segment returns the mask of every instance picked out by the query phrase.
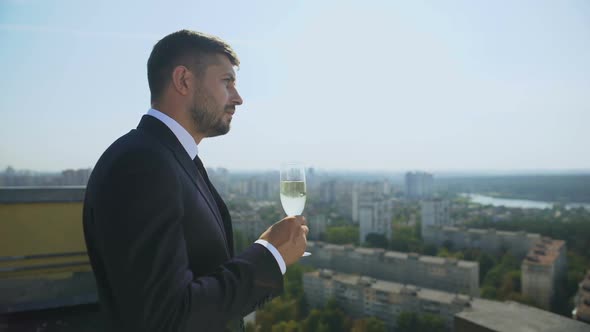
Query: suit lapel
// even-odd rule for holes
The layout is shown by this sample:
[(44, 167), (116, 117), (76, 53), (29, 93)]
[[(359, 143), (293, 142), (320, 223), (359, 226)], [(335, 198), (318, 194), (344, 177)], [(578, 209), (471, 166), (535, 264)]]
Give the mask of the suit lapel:
[(224, 237), (228, 252), (233, 255), (233, 245), (228, 241), (231, 237), (231, 233), (226, 233), (226, 229), (217, 204), (214, 198), (210, 192), (207, 185), (201, 175), (196, 166), (190, 158), (183, 147), (174, 134), (166, 125), (159, 120), (149, 115), (144, 115), (141, 120), (138, 129), (144, 129), (153, 134), (165, 145), (172, 150), (176, 159), (183, 168), (204, 198), (211, 211), (215, 217), (217, 223)]

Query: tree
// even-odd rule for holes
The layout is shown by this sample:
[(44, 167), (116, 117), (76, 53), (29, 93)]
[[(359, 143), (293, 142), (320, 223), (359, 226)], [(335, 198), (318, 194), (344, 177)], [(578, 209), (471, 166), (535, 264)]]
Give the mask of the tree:
[(295, 300), (285, 300), (281, 297), (277, 297), (267, 304), (261, 309), (256, 312), (256, 321), (257, 331), (264, 332), (272, 332), (273, 326), (283, 321), (288, 321), (296, 319), (297, 308)]
[(334, 227), (327, 227), (326, 232), (326, 238), (327, 242), (335, 244), (347, 244), (351, 243), (354, 244), (358, 244), (359, 240), (359, 230), (357, 226), (336, 226)]
[(380, 248), (387, 249), (389, 245), (389, 242), (386, 237), (382, 234), (372, 233), (368, 233), (365, 240), (367, 246), (374, 248)]
[(368, 318), (360, 319), (354, 321), (350, 332), (385, 332), (386, 330), (385, 323), (375, 317), (370, 317)]
[(242, 232), (238, 230), (233, 230), (234, 245), (236, 252), (240, 252), (244, 250), (246, 246), (250, 244), (247, 240), (245, 236)]
[(492, 269), (495, 264), (495, 263), (494, 259), (490, 255), (486, 253), (483, 253), (479, 256), (478, 261), (480, 269), (479, 274), (479, 282), (482, 283), (487, 273)]
[(283, 321), (279, 323), (272, 326), (272, 332), (300, 332), (302, 329), (300, 325), (296, 322), (292, 320), (291, 320), (287, 322)]
[(394, 228), (392, 240), (391, 245), (392, 250), (406, 252), (415, 252), (419, 253), (423, 252), (423, 244), (418, 235), (416, 229), (411, 226), (398, 226), (397, 224)]
[(416, 313), (407, 312), (403, 312), (398, 316), (396, 324), (397, 326), (396, 331), (401, 332), (410, 332), (419, 331), (418, 329), (419, 325), (418, 316)]
[(256, 332), (256, 327), (254, 323), (250, 322), (249, 322), (247, 323), (246, 323), (245, 327), (245, 331), (248, 332)]
[(303, 331), (306, 332), (311, 332), (318, 331), (319, 329), (322, 317), (321, 311), (317, 309), (313, 309), (308, 316), (303, 322)]
[(396, 331), (403, 332), (427, 331), (430, 332), (444, 332), (448, 331), (447, 326), (444, 320), (439, 316), (434, 315), (430, 314), (419, 314), (411, 312), (402, 312), (398, 317), (397, 322), (397, 326)]
[(454, 247), (454, 243), (453, 242), (449, 240), (445, 240), (443, 243), (443, 247), (447, 249), (448, 251), (452, 251)]
[(429, 244), (424, 247), (423, 254), (426, 255), (435, 256), (437, 253), (437, 248), (436, 246), (432, 244)]
[(428, 314), (423, 314), (419, 319), (420, 325), (419, 329), (417, 331), (441, 332), (444, 332), (448, 330), (445, 322), (442, 317), (436, 315)]

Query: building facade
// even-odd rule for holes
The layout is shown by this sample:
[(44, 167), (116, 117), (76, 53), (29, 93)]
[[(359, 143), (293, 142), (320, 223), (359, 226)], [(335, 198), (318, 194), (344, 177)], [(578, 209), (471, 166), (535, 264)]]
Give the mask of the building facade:
[(394, 201), (391, 199), (376, 199), (374, 200), (367, 200), (360, 203), (358, 208), (359, 220), (359, 237), (360, 235), (359, 243), (366, 243), (366, 235), (373, 233), (382, 235), (390, 241), (392, 237), (392, 224)]
[(388, 281), (411, 284), (423, 287), (465, 294), (475, 297), (479, 296), (479, 264), (474, 262), (431, 256), (423, 256), (412, 253), (405, 253), (372, 248), (356, 248), (350, 245), (337, 245), (308, 241), (307, 249), (314, 254), (306, 258), (299, 263), (319, 268), (329, 269), (344, 273), (362, 273), (367, 276)]
[(450, 215), (450, 206), (449, 201), (443, 200), (429, 200), (425, 201), (421, 201), (421, 228), (423, 237), (428, 235), (429, 230), (433, 227), (437, 227), (450, 226), (453, 224)]
[(493, 229), (472, 229), (463, 227), (445, 226), (423, 226), (422, 237), (425, 243), (440, 246), (447, 244), (451, 244), (454, 249), (466, 249), (470, 248), (479, 249), (486, 253), (493, 254), (501, 253), (506, 250), (519, 259), (524, 258), (532, 246), (541, 240), (541, 235), (533, 233), (500, 231)]
[(590, 270), (588, 270), (583, 280), (579, 284), (579, 288), (577, 293), (574, 299), (574, 304), (575, 308), (573, 311), (572, 315), (574, 319), (581, 321), (585, 323), (590, 324)]
[(433, 175), (425, 172), (408, 172), (405, 176), (406, 197), (410, 199), (427, 199), (432, 197), (433, 193)]
[(304, 290), (308, 303), (315, 308), (321, 307), (330, 299), (334, 299), (346, 314), (354, 318), (360, 318), (370, 316), (376, 317), (383, 321), (390, 331), (395, 330), (397, 319), (402, 312), (425, 313), (438, 315), (443, 318), (451, 331), (453, 327), (454, 314), (462, 311), (465, 307), (470, 305), (470, 297), (466, 296), (417, 287), (410, 285), (374, 279), (369, 277), (339, 273), (329, 270), (321, 270), (305, 273), (303, 277)]
[(533, 300), (544, 309), (550, 309), (555, 290), (556, 283), (564, 276), (566, 269), (566, 248), (565, 241), (559, 240), (554, 240), (544, 237), (531, 248), (521, 264), (522, 278), (522, 293)]
[(312, 308), (323, 307), (327, 301), (333, 299), (346, 315), (354, 318), (375, 317), (383, 321), (389, 331), (395, 332), (400, 314), (406, 312), (437, 315), (445, 321), (449, 331), (460, 332), (507, 332), (522, 331), (557, 332), (580, 332), (589, 330), (589, 325), (550, 312), (511, 301), (503, 302), (493, 301), (399, 283), (386, 281), (364, 276), (340, 273), (329, 270), (320, 270), (303, 274), (303, 284), (306, 300)]

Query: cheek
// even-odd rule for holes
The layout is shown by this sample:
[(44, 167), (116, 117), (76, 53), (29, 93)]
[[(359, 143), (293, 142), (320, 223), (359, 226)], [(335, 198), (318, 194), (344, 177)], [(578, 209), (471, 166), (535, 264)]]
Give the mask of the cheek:
[(227, 89), (225, 89), (219, 92), (216, 96), (216, 100), (218, 104), (224, 107), (229, 103), (229, 94)]
[(229, 89), (224, 85), (220, 85), (213, 91), (211, 91), (211, 96), (215, 101), (217, 104), (225, 106), (228, 102), (230, 94), (229, 93)]

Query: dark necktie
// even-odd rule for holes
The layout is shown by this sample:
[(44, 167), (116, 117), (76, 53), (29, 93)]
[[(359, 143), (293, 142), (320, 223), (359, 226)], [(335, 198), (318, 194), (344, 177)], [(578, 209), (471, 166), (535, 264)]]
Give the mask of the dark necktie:
[(205, 181), (209, 190), (215, 201), (219, 212), (223, 221), (226, 233), (226, 237), (229, 243), (228, 243), (230, 251), (232, 258), (234, 254), (232, 228), (231, 221), (231, 217), (228, 209), (226, 205), (221, 197), (211, 182), (209, 178), (206, 170), (201, 160), (197, 155), (194, 160), (195, 165), (196, 165), (199, 172)]
[[(226, 238), (228, 239), (230, 251), (232, 257), (234, 256), (233, 237), (232, 231), (231, 218), (228, 210), (223, 200), (215, 188), (210, 181), (208, 175), (204, 166), (198, 155), (194, 158), (194, 162), (199, 172), (207, 184), (208, 188), (216, 203), (224, 224), (226, 233)], [(245, 331), (244, 321), (241, 318), (236, 321), (233, 321), (231, 325), (238, 323), (238, 326), (230, 329), (236, 330), (241, 332)]]

